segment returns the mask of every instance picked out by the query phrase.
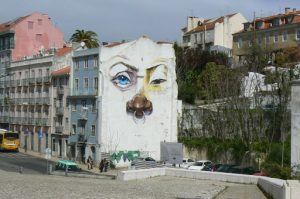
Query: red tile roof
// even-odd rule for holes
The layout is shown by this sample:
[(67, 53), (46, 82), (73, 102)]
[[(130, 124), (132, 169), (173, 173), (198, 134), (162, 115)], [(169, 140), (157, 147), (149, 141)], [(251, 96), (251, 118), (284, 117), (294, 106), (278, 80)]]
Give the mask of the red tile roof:
[(224, 16), (222, 16), (214, 20), (215, 19), (205, 19), (201, 25), (199, 25), (195, 28), (185, 33), (185, 34), (196, 33), (194, 32), (199, 32), (207, 30), (211, 30), (214, 29), (216, 23), (223, 23), (225, 17), (229, 17), (229, 18), (233, 16), (238, 13), (233, 13), (235, 14), (231, 14)]
[[(236, 33), (240, 33), (249, 31), (253, 31), (254, 29), (254, 23), (260, 22), (264, 22), (263, 23), (262, 27), (256, 28), (255, 29), (256, 30), (260, 30), (267, 29), (275, 27), (283, 26), (291, 24), (296, 24), (300, 23), (300, 10), (295, 10), (297, 11), (291, 11), (287, 13), (268, 16), (266, 17), (261, 17), (254, 20), (256, 21), (249, 22), (251, 26), (246, 30), (242, 30)], [(274, 19), (278, 19), (282, 22), (281, 23), (280, 25), (273, 26), (273, 24), (272, 24)], [(291, 16), (293, 17), (291, 22), (287, 23), (287, 19), (290, 15)]]
[(65, 47), (58, 49), (57, 53), (56, 51), (56, 56), (62, 56), (72, 51), (72, 47)]
[(51, 73), (52, 76), (57, 76), (66, 75), (70, 73), (71, 71), (71, 67), (70, 66), (66, 66), (66, 67), (56, 70)]

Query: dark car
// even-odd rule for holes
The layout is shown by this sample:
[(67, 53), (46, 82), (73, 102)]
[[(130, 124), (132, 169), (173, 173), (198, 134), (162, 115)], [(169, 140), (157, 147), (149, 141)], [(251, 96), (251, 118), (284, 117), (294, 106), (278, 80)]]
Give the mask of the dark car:
[(221, 165), (220, 165), (218, 169), (215, 171), (220, 172), (224, 172), (228, 173), (231, 168), (236, 166), (238, 165), (232, 164), (223, 164)]
[(156, 160), (151, 157), (141, 158), (141, 157), (134, 160), (131, 162), (131, 166), (135, 166), (135, 165), (140, 163), (143, 162), (149, 162), (156, 163)]
[(247, 166), (237, 166), (233, 167), (230, 169), (229, 170), (230, 173), (242, 174), (253, 175), (254, 173), (258, 173), (257, 172), (253, 167)]

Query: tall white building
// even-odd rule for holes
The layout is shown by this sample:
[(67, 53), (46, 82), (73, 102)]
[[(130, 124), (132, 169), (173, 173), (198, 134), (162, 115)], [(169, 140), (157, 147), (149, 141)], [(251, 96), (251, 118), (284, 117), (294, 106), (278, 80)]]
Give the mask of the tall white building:
[(232, 34), (242, 30), (243, 28), (243, 23), (247, 22), (244, 16), (240, 13), (235, 13), (211, 19), (204, 19), (196, 17), (187, 17), (187, 26), (182, 29), (182, 46), (185, 47), (193, 47), (191, 48), (199, 47), (205, 50), (228, 51), (229, 53), (232, 48), (233, 40)]

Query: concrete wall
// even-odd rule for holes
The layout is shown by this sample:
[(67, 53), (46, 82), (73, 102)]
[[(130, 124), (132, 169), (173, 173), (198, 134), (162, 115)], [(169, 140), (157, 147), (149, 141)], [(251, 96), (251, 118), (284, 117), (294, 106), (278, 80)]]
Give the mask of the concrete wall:
[(266, 177), (236, 174), (201, 171), (192, 171), (183, 169), (165, 168), (153, 168), (150, 169), (122, 171), (118, 173), (117, 179), (124, 181), (142, 179), (161, 176), (171, 176), (185, 178), (212, 180), (219, 181), (236, 183), (247, 184), (256, 184), (275, 199), (295, 199), (299, 198), (300, 192), (300, 182), (296, 180), (284, 180)]

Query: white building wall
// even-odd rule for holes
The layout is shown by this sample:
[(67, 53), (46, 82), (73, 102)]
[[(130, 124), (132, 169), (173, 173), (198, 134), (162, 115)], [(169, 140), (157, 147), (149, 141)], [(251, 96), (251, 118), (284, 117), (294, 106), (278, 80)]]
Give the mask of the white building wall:
[[(174, 51), (171, 44), (158, 44), (145, 37), (140, 38), (140, 39), (113, 47), (103, 47), (101, 50), (100, 63), (100, 69), (103, 76), (103, 91), (101, 108), (97, 109), (102, 111), (101, 132), (101, 152), (134, 151), (139, 151), (146, 154), (158, 160), (160, 159), (160, 142), (164, 141), (169, 142), (177, 142), (177, 88), (175, 68), (175, 58)], [(153, 112), (142, 119), (134, 119), (134, 115), (126, 111), (126, 104), (138, 93), (144, 95), (152, 102)], [(114, 78), (113, 73), (122, 73), (122, 71), (131, 71), (130, 76), (132, 85), (125, 89), (120, 89), (117, 85), (113, 83)], [(164, 81), (154, 86), (150, 84), (149, 78), (164, 79)], [(161, 65), (162, 73), (156, 73)], [(119, 72), (118, 71), (117, 67), (121, 68)]]
[(300, 165), (300, 117), (300, 84), (299, 80), (294, 82), (291, 88), (291, 166), (294, 170), (296, 168), (293, 166), (299, 165), (300, 168)]

